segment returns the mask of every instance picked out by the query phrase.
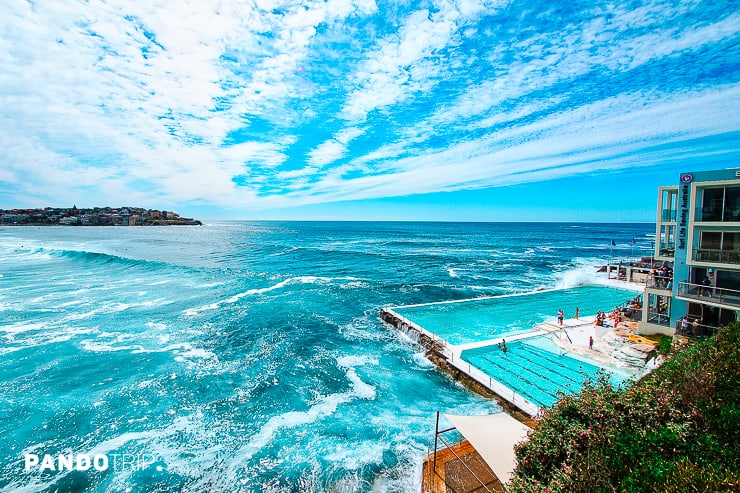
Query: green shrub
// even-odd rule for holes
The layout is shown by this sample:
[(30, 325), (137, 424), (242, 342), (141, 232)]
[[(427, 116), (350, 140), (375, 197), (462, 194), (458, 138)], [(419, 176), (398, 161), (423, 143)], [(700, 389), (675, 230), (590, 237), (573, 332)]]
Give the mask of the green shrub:
[(670, 354), (671, 352), (673, 342), (673, 338), (668, 336), (662, 336), (657, 347), (657, 352), (662, 355), (666, 356)]
[(685, 349), (638, 382), (613, 388), (604, 374), (584, 384), (579, 394), (571, 396), (564, 395), (544, 416), (528, 440), (516, 447), (518, 465), (511, 483), (511, 492), (595, 492), (730, 491), (740, 483), (738, 468), (740, 461), (740, 325), (732, 324), (711, 339)]

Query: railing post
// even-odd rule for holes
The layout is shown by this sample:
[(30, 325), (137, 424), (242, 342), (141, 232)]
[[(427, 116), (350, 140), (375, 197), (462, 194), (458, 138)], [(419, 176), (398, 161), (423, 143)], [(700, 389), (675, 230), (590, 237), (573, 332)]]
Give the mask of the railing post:
[(436, 473), (437, 445), (438, 447), (439, 425), (439, 417), (440, 413), (438, 410), (436, 416), (435, 434), (434, 449), (433, 465), (433, 469)]

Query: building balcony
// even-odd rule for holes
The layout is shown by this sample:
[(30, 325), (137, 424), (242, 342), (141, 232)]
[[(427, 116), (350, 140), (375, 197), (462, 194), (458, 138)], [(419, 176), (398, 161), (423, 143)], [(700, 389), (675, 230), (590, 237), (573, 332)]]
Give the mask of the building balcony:
[(686, 282), (680, 282), (678, 285), (678, 293), (677, 298), (688, 301), (696, 301), (702, 303), (709, 303), (717, 305), (724, 305), (726, 306), (740, 308), (740, 291), (726, 288), (720, 288), (698, 284), (694, 284)]
[(701, 248), (693, 249), (693, 260), (699, 262), (704, 262), (740, 265), (740, 251), (734, 250), (725, 250)]
[(661, 245), (659, 252), (658, 252), (660, 257), (674, 258), (675, 254), (675, 245), (671, 245), (663, 246)]
[(658, 272), (647, 277), (646, 283), (646, 287), (651, 289), (664, 290), (670, 292), (672, 289), (673, 284), (672, 279), (672, 272), (664, 276)]

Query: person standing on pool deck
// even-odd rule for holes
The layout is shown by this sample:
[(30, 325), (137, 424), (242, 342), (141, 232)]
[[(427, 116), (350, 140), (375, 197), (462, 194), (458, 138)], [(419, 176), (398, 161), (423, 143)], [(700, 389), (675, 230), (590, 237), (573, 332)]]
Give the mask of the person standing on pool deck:
[(575, 319), (578, 320), (579, 316), (579, 308), (577, 307), (575, 311)]
[(589, 348), (592, 349), (593, 349), (593, 343), (594, 341), (592, 336), (590, 336), (589, 339)]
[(564, 313), (562, 309), (558, 311), (558, 321), (559, 325), (563, 326)]

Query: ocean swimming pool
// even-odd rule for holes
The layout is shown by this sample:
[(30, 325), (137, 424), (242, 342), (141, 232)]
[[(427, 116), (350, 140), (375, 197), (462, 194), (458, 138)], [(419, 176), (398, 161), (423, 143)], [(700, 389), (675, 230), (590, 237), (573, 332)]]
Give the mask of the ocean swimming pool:
[(541, 407), (549, 407), (557, 401), (558, 392), (576, 393), (587, 378), (593, 379), (601, 369), (606, 371), (612, 384), (616, 386), (630, 377), (628, 373), (612, 368), (601, 366), (594, 362), (590, 363), (583, 358), (577, 358), (561, 349), (547, 336), (539, 336), (506, 343), (508, 351), (504, 352), (496, 345), (462, 351), (461, 358), (509, 389)]
[(455, 302), (447, 302), (394, 308), (395, 312), (454, 345), (476, 342), (508, 336), (530, 330), (534, 326), (550, 319), (555, 319), (558, 310), (562, 308), (567, 319), (574, 317), (577, 306), (581, 317), (595, 314), (599, 310), (608, 311), (639, 294), (633, 291), (598, 285), (587, 285), (579, 287), (535, 292), (522, 294)]

